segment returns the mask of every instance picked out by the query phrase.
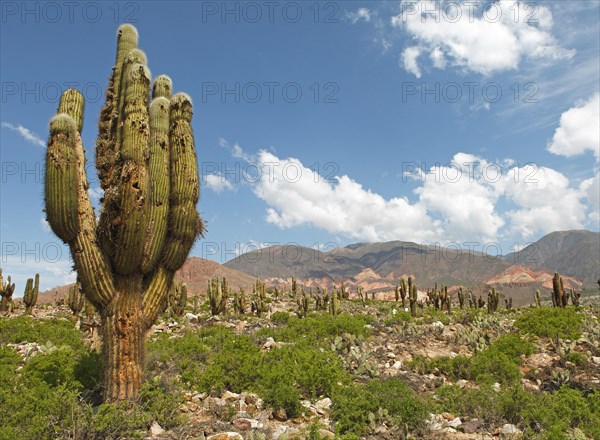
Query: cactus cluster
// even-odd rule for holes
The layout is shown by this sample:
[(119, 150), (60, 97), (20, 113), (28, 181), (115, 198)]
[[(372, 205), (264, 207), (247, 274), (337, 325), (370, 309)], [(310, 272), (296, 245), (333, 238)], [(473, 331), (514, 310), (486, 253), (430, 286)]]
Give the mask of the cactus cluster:
[[(297, 303), (298, 309), (296, 313), (297, 313), (298, 317), (302, 318), (306, 318), (307, 317), (310, 305), (310, 296), (308, 296), (304, 290), (303, 288), (302, 291), (302, 295), (298, 297), (296, 301)], [(312, 294), (312, 290), (311, 288), (311, 292)]]
[(169, 293), (167, 311), (170, 316), (181, 316), (184, 314), (185, 308), (187, 304), (187, 285), (184, 283), (175, 282), (172, 285)]
[(266, 292), (266, 288), (265, 283), (259, 280), (256, 280), (253, 290), (251, 302), (251, 310), (257, 317), (261, 317), (261, 316), (266, 313), (271, 309), (267, 303)]
[(246, 313), (247, 307), (247, 303), (246, 296), (244, 291), (241, 287), (238, 292), (234, 292), (233, 303), (234, 313), (237, 315), (242, 315)]
[(27, 279), (23, 299), (23, 301), (26, 307), (25, 314), (32, 314), (33, 308), (37, 301), (39, 290), (39, 274), (36, 273), (35, 278), (35, 284), (32, 278)]
[(15, 284), (11, 282), (11, 278), (10, 274), (7, 278), (7, 282), (5, 284), (2, 273), (2, 269), (0, 267), (0, 294), (1, 298), (0, 307), (0, 312), (4, 312), (9, 311), (9, 306), (12, 301), (12, 296), (14, 292), (15, 288)]
[(208, 281), (208, 287), (207, 292), (212, 316), (216, 316), (226, 311), (226, 306), (230, 291), (229, 286), (225, 277), (222, 278), (222, 280), (217, 277)]
[(98, 221), (88, 194), (89, 185), (85, 169), (86, 158), (81, 138), (84, 109), (84, 96), (75, 89), (68, 89), (61, 96), (56, 116), (51, 119), (45, 171), (45, 208), (48, 222), (55, 234), (68, 244), (84, 295), (101, 314), (104, 361), (104, 401), (137, 399), (143, 373), (144, 341), (147, 331), (167, 305), (167, 297), (176, 271), (183, 265), (196, 238), (204, 233), (204, 224), (195, 208), (199, 197), (199, 178), (192, 126), (192, 102), (188, 95), (181, 93), (172, 95), (171, 79), (164, 75), (157, 77), (152, 85), (145, 54), (137, 48), (138, 32), (132, 25), (124, 24), (118, 29), (116, 62), (109, 79), (105, 102), (100, 115), (95, 162), (104, 195)]
[(331, 295), (329, 303), (329, 314), (333, 316), (338, 315), (340, 312), (341, 307), (342, 297), (341, 291), (334, 289), (334, 290)]
[(499, 303), (499, 297), (498, 292), (494, 289), (496, 288), (492, 288), (488, 293), (487, 310), (489, 314), (495, 313), (497, 310)]

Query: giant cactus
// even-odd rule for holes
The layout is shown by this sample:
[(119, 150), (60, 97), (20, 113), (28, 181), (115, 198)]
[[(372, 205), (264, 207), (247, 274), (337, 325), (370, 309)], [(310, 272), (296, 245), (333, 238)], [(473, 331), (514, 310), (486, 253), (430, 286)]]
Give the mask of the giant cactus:
[(11, 282), (11, 276), (8, 275), (6, 285), (4, 281), (2, 274), (2, 270), (0, 267), (0, 295), (2, 298), (0, 304), (0, 312), (5, 312), (9, 310), (9, 304), (12, 300), (12, 296), (15, 288), (15, 284)]
[(39, 274), (36, 273), (35, 278), (35, 284), (32, 278), (27, 279), (24, 294), (23, 301), (26, 307), (25, 313), (31, 315), (34, 307), (37, 301), (39, 290)]
[(196, 238), (204, 232), (203, 223), (196, 210), (199, 193), (198, 169), (191, 124), (192, 104), (189, 97), (182, 93), (171, 96), (171, 80), (165, 76), (157, 77), (151, 91), (151, 80), (144, 53), (137, 48), (138, 35), (135, 27), (125, 24), (118, 29), (116, 63), (109, 80), (105, 103), (101, 111), (96, 149), (96, 166), (104, 196), (98, 222), (88, 195), (88, 183), (85, 171), (85, 156), (81, 138), (84, 109), (84, 97), (78, 90), (68, 89), (62, 94), (57, 115), (50, 121), (50, 134), (46, 158), (45, 199), (47, 216), (52, 229), (69, 247), (86, 298), (92, 302), (101, 315), (104, 359), (104, 401), (135, 400), (141, 383), (145, 334), (164, 309), (175, 271), (182, 266)]

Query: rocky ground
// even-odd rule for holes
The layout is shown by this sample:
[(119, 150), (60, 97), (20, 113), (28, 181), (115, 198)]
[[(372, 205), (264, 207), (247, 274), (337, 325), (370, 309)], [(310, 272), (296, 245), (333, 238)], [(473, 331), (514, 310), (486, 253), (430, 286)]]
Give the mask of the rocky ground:
[[(498, 336), (517, 332), (513, 323), (522, 310), (501, 311), (491, 314), (458, 310), (449, 315), (439, 311), (419, 310), (421, 316), (415, 321), (394, 302), (371, 301), (365, 306), (358, 301), (344, 301), (342, 314), (361, 314), (371, 317), (367, 335), (359, 338), (348, 335), (334, 337), (324, 343), (342, 358), (344, 367), (357, 382), (393, 377), (400, 378), (419, 395), (435, 400), (434, 393), (442, 385), (453, 384), (465, 390), (479, 389), (480, 385), (476, 381), (454, 378), (437, 368), (421, 370), (414, 360), (425, 359), (468, 357), (483, 349)], [(331, 417), (332, 400), (328, 397), (301, 401), (305, 414), (289, 419), (283, 411), (270, 409), (259, 395), (249, 392), (234, 393), (228, 390), (218, 395), (187, 389), (178, 410), (186, 422), (167, 431), (156, 422), (152, 423), (146, 439), (196, 439), (219, 440), (335, 438), (335, 424)], [(565, 384), (581, 390), (600, 390), (600, 325), (598, 321), (598, 307), (588, 306), (579, 310), (585, 317), (581, 338), (574, 341), (564, 340), (555, 342), (551, 338), (537, 337), (533, 339), (535, 351), (520, 360), (521, 384), (523, 389), (536, 393), (550, 392)], [(278, 311), (294, 312), (298, 307), (289, 298), (271, 302), (271, 312), (263, 317), (211, 316), (208, 311), (188, 310), (180, 317), (163, 317), (152, 329), (148, 337), (150, 342), (162, 334), (177, 344), (177, 339), (187, 332), (215, 326), (224, 326), (241, 335), (253, 336), (261, 329), (273, 327), (272, 314)], [(492, 423), (474, 414), (439, 413), (430, 413), (422, 428), (407, 435), (412, 438), (435, 439), (514, 439), (523, 437), (522, 427), (500, 419)], [(58, 349), (51, 344), (23, 342), (9, 345), (21, 356), (23, 365), (31, 358)], [(384, 422), (360, 438), (371, 439), (399, 439), (406, 435), (402, 427), (388, 425)], [(33, 320), (66, 319), (70, 312), (65, 306), (44, 305), (35, 308)], [(82, 318), (77, 324), (82, 330), (90, 346), (100, 348), (96, 318)], [(262, 351), (276, 350), (284, 343), (271, 338), (257, 339)], [(577, 364), (566, 360), (565, 351), (582, 353), (584, 361)], [(587, 438), (580, 429), (571, 429), (568, 434), (572, 438)], [(499, 393), (504, 385), (498, 382), (492, 385)], [(17, 307), (13, 315), (21, 314)]]

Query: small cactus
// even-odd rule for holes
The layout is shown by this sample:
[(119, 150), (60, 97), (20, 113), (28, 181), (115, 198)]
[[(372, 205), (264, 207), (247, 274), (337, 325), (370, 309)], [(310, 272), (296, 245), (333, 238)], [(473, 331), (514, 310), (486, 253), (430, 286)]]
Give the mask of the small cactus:
[(360, 286), (357, 286), (357, 294), (359, 297), (364, 307), (365, 305), (366, 307), (366, 293), (364, 293), (364, 289)]
[(341, 295), (338, 290), (334, 290), (331, 295), (331, 297), (329, 303), (329, 311), (330, 315), (334, 316), (339, 314), (340, 313), (341, 303)]
[(489, 314), (491, 314), (497, 311), (498, 306), (499, 302), (499, 298), (498, 294), (494, 288), (488, 292), (488, 296), (487, 309)]
[(410, 304), (410, 308), (411, 316), (415, 317), (417, 314), (416, 310), (418, 294), (416, 285), (412, 284), (412, 280), (409, 276), (409, 284), (412, 288), (410, 298), (409, 296)]
[(12, 296), (15, 288), (15, 284), (11, 282), (11, 276), (8, 275), (6, 285), (4, 282), (2, 274), (2, 270), (0, 267), (0, 296), (2, 297), (0, 305), (0, 312), (5, 312), (9, 311), (9, 304), (12, 300)]
[(171, 290), (168, 297), (168, 309), (169, 315), (182, 316), (185, 310), (187, 303), (187, 285), (184, 283), (173, 283)]
[(234, 313), (239, 316), (240, 315), (242, 315), (246, 313), (247, 306), (246, 297), (243, 289), (241, 288), (240, 287), (239, 292), (234, 293), (233, 305), (234, 309)]
[(553, 279), (553, 286), (552, 301), (553, 307), (559, 307), (564, 308), (568, 303), (568, 297), (569, 296), (565, 295), (562, 278), (558, 273), (555, 273)]
[(229, 293), (229, 289), (225, 278), (222, 279), (222, 283), (218, 277), (208, 281), (208, 289), (207, 291), (212, 315), (215, 316), (225, 312), (226, 308), (226, 303)]
[(35, 305), (37, 301), (39, 290), (39, 274), (35, 274), (35, 286), (33, 279), (29, 278), (26, 283), (24, 294), (23, 301), (26, 307), (25, 313), (30, 315), (32, 314), (32, 310)]
[(458, 290), (458, 292), (459, 308), (462, 310), (464, 308), (465, 302), (465, 295), (461, 286)]
[(536, 290), (534, 296), (536, 304), (538, 308), (541, 308), (541, 298), (539, 290)]
[(73, 314), (73, 321), (75, 322), (77, 321), (82, 310), (85, 302), (85, 296), (81, 294), (80, 288), (78, 283), (70, 286), (68, 296), (68, 305), (71, 310)]
[(270, 309), (266, 301), (266, 290), (265, 283), (257, 280), (253, 288), (253, 293), (251, 303), (251, 311), (256, 314), (259, 318)]
[(310, 304), (310, 297), (306, 295), (306, 293), (303, 288), (302, 295), (302, 296), (297, 299), (297, 303), (298, 307), (297, 315), (301, 318), (305, 318), (307, 317)]

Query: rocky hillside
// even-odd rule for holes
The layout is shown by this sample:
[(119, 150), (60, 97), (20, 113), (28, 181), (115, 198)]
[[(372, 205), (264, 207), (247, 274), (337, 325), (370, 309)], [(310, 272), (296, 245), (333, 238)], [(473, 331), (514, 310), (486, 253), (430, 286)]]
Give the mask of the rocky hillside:
[(558, 272), (579, 279), (588, 287), (597, 286), (597, 282), (600, 277), (600, 233), (582, 230), (552, 232), (518, 252), (507, 255), (504, 259), (512, 264), (520, 264), (539, 269), (545, 269), (551, 272)]
[[(232, 286), (240, 287), (250, 290), (255, 280), (252, 276), (234, 269), (229, 268), (212, 261), (197, 257), (193, 257), (188, 259), (181, 269), (177, 273), (176, 277), (187, 284), (188, 288), (188, 294), (192, 296), (202, 293), (206, 293), (206, 286), (209, 279), (216, 277), (226, 277)], [(68, 294), (69, 285), (56, 287), (39, 294), (38, 303), (53, 303), (62, 298), (65, 298)]]

